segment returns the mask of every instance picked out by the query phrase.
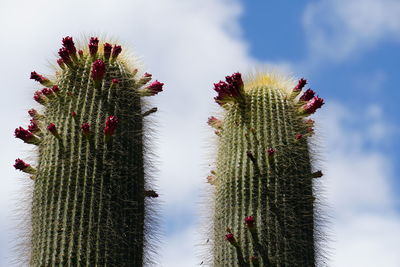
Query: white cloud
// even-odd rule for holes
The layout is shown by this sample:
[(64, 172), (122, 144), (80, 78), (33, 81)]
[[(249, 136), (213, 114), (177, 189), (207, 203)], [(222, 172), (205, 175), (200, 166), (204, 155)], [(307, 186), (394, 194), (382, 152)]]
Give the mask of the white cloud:
[(322, 0), (308, 4), (304, 13), (303, 19), (303, 23), (309, 48), (309, 55), (312, 61), (316, 61), (320, 62), (324, 60), (341, 61), (346, 60), (350, 56), (358, 55), (361, 52), (373, 47), (380, 41), (393, 39), (399, 41), (400, 37), (400, 2), (393, 0)]

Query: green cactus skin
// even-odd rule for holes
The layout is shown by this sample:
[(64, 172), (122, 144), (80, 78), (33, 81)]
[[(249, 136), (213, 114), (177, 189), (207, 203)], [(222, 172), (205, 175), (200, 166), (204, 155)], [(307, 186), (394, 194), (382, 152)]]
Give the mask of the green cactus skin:
[[(144, 262), (145, 231), (149, 226), (145, 226), (146, 204), (143, 137), (143, 105), (140, 92), (147, 91), (140, 88), (151, 79), (135, 79), (136, 70), (132, 69), (122, 57), (106, 59), (100, 46), (96, 56), (90, 56), (88, 49), (74, 59), (68, 66), (64, 65), (57, 73), (54, 83), (58, 85), (60, 90), (43, 101), (44, 113), (38, 122), (41, 129), (37, 170), (34, 179), (34, 187), (32, 213), (32, 246), (30, 266), (142, 266)], [(92, 64), (97, 58), (105, 61), (106, 69), (104, 78), (95, 83), (91, 76)], [(104, 125), (107, 117), (112, 116), (118, 117), (118, 125), (112, 137), (105, 138)], [(51, 123), (55, 124), (59, 138), (51, 134), (45, 127)], [(85, 136), (80, 128), (82, 123), (90, 123), (90, 134)]]
[[(300, 110), (302, 105), (290, 95), (290, 81), (271, 75), (259, 75), (243, 87), (240, 98), (230, 99), (222, 105), (225, 109), (221, 128), (218, 132), (218, 148), (215, 173), (212, 183), (215, 187), (215, 193), (213, 261), (213, 266), (249, 266), (249, 258), (256, 255), (259, 260), (251, 266), (280, 267), (306, 267), (316, 266), (314, 222), (314, 200), (312, 170), (307, 139), (309, 129)], [(245, 216), (255, 216), (255, 228), (253, 236), (244, 222)], [(230, 243), (226, 239), (227, 231), (234, 233), (235, 241)], [(269, 155), (267, 150), (272, 147), (275, 151)]]

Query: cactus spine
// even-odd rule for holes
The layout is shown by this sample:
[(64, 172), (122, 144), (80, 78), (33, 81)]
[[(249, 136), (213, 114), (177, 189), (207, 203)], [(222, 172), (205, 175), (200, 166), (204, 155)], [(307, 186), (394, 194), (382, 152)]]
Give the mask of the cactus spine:
[[(15, 167), (31, 174), (34, 181), (32, 216), (32, 246), (30, 266), (142, 266), (144, 261), (145, 229), (151, 227), (145, 224), (147, 196), (144, 165), (142, 96), (155, 94), (161, 91), (163, 84), (156, 81), (145, 87), (151, 79), (151, 75), (146, 73), (140, 80), (135, 77), (137, 72), (119, 55), (122, 50), (120, 46), (107, 44), (99, 45), (98, 39), (92, 37), (87, 49), (77, 51), (71, 37), (65, 37), (59, 53), (61, 58), (57, 61), (61, 69), (57, 71), (55, 80), (51, 81), (35, 72), (31, 72), (31, 78), (48, 87), (36, 92), (33, 98), (44, 106), (43, 115), (32, 109), (29, 113), (32, 118), (28, 131), (21, 127), (16, 129), (15, 136), (29, 143), (38, 145), (38, 163), (36, 169), (18, 159)], [(152, 196), (158, 196), (152, 189)]]
[(226, 82), (222, 81), (214, 85), (218, 95), (215, 99), (225, 110), (223, 120), (210, 117), (208, 123), (215, 128), (218, 136), (218, 147), (216, 168), (208, 178), (209, 183), (215, 186), (215, 193), (213, 266), (270, 266), (290, 267), (295, 266), (304, 267), (315, 266), (314, 213), (314, 198), (312, 178), (320, 176), (320, 172), (312, 173), (307, 137), (312, 134), (313, 121), (304, 119), (324, 103), (310, 88), (299, 98), (298, 96), (307, 81), (301, 79), (296, 87), (290, 92), (291, 81), (270, 74), (260, 74), (244, 85), (239, 72), (226, 77)]

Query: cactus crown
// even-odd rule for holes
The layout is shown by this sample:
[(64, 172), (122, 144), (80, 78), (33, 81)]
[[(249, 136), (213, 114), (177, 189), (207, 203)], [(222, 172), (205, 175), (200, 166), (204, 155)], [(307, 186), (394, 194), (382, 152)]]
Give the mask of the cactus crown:
[(224, 80), (214, 84), (214, 89), (218, 94), (214, 100), (226, 110), (222, 119), (211, 117), (207, 122), (215, 129), (218, 136), (218, 149), (215, 169), (207, 179), (215, 188), (214, 199), (215, 203), (213, 233), (213, 266), (315, 266), (315, 232), (314, 209), (315, 197), (312, 178), (316, 176), (312, 171), (307, 138), (313, 134), (313, 123), (305, 119), (323, 105), (323, 100), (307, 91), (299, 97), (301, 92), (307, 81), (301, 78), (295, 87), (291, 80), (272, 74), (258, 74), (244, 83), (240, 73), (235, 73)]
[(157, 81), (147, 85), (153, 76), (147, 73), (141, 77), (137, 77), (138, 70), (134, 68), (120, 55), (122, 51), (121, 46), (102, 43), (95, 37), (91, 38), (87, 47), (77, 50), (72, 37), (65, 37), (62, 41), (63, 46), (58, 53), (60, 57), (57, 61), (59, 67), (53, 80), (32, 71), (31, 78), (46, 88), (34, 92), (34, 100), (44, 106), (43, 114), (33, 109), (28, 112), (32, 119), (28, 130), (20, 127), (15, 130), (15, 136), (27, 143), (37, 145), (39, 157), (35, 168), (19, 159), (15, 163), (16, 168), (30, 174), (34, 182), (32, 210), (32, 231), (31, 266), (140, 266), (145, 262), (149, 262), (144, 252), (148, 236), (152, 231), (154, 225), (144, 222), (148, 216), (149, 206), (153, 201), (146, 192), (152, 191), (151, 198), (158, 196), (145, 174), (145, 148), (144, 115), (149, 115), (157, 109), (146, 111), (141, 97), (155, 95), (162, 90), (163, 84)]

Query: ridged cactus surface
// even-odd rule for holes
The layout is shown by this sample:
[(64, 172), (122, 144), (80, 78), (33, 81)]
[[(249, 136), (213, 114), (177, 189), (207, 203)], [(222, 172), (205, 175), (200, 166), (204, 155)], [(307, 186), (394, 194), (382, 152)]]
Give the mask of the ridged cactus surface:
[(208, 123), (215, 128), (218, 139), (218, 149), (215, 169), (207, 179), (215, 188), (213, 266), (249, 266), (310, 267), (315, 265), (314, 208), (313, 177), (321, 176), (320, 172), (312, 173), (307, 137), (313, 133), (313, 121), (304, 119), (323, 104), (323, 100), (315, 96), (313, 91), (309, 89), (299, 98), (300, 93), (306, 82), (303, 78), (294, 89), (291, 81), (275, 75), (259, 74), (244, 84), (239, 73), (226, 77), (226, 82), (222, 81), (214, 85), (218, 95), (215, 99), (225, 110), (222, 120), (211, 116)]
[(77, 51), (71, 37), (65, 37), (60, 52), (59, 67), (54, 82), (32, 71), (31, 78), (41, 83), (45, 88), (36, 92), (33, 98), (44, 106), (42, 114), (33, 109), (29, 112), (32, 118), (28, 131), (21, 127), (16, 130), (15, 135), (28, 143), (38, 145), (38, 161), (36, 169), (18, 158), (15, 167), (31, 174), (34, 181), (34, 187), (32, 213), (32, 246), (30, 266), (142, 266), (144, 261), (145, 229), (152, 226), (145, 226), (146, 206), (145, 197), (157, 197), (156, 191), (146, 190), (143, 138), (143, 123), (142, 96), (155, 94), (162, 90), (162, 84), (157, 81), (145, 86), (151, 79), (151, 75), (146, 73), (140, 78), (136, 78), (137, 70), (131, 67), (120, 54), (122, 50), (120, 46), (105, 43), (100, 45), (97, 38), (91, 38), (88, 48)]

